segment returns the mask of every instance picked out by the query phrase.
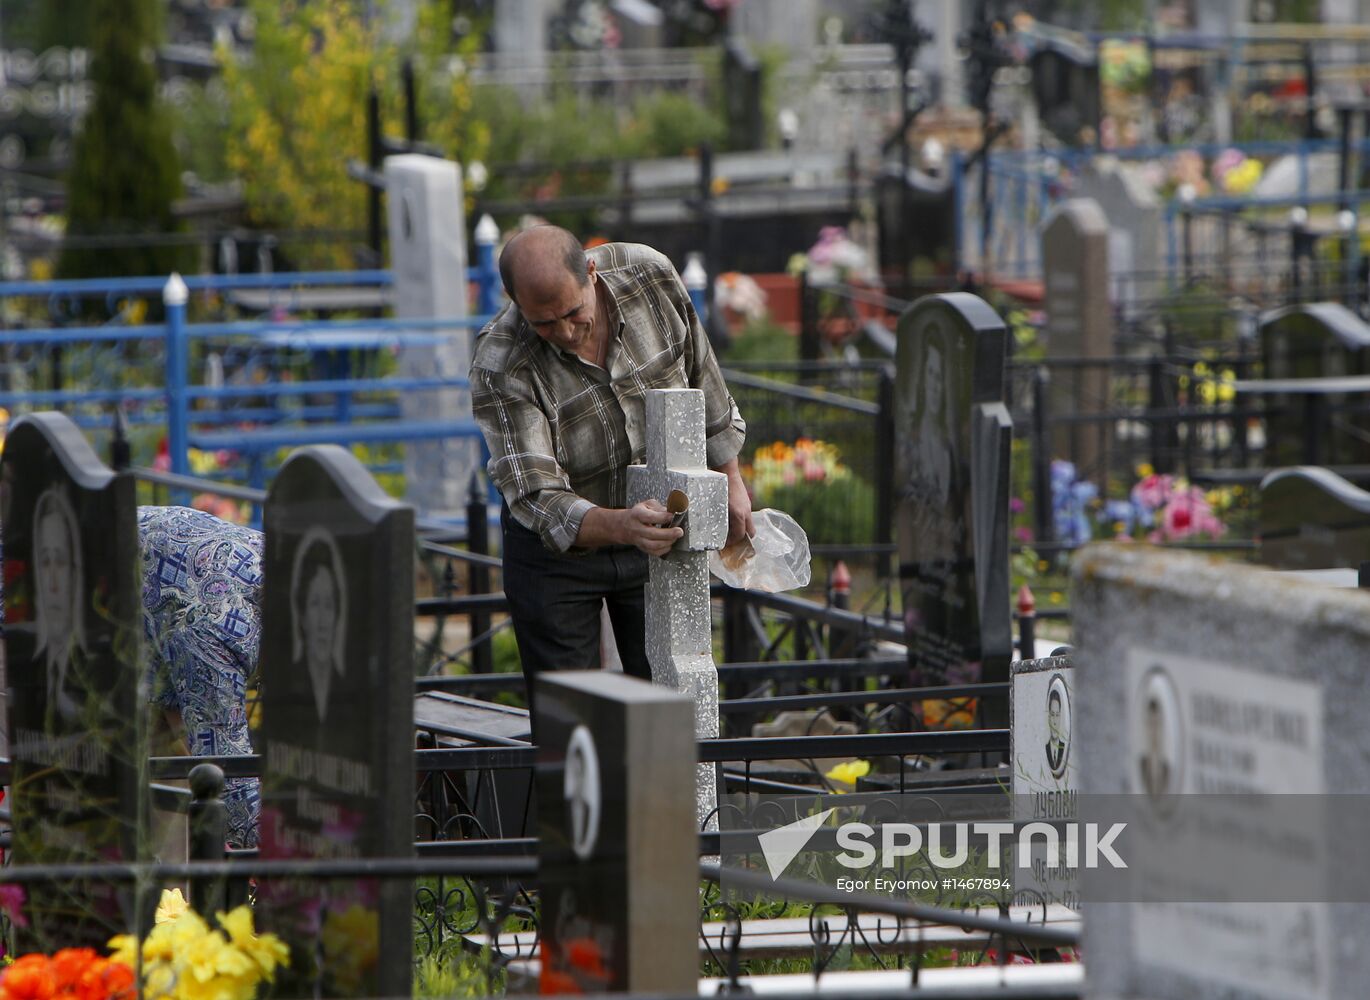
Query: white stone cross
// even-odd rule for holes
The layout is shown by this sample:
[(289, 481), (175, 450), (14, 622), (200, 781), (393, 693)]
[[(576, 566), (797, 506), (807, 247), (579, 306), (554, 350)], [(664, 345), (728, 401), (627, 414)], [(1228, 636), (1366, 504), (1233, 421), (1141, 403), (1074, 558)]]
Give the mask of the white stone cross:
[[(650, 574), (646, 594), (646, 646), (654, 682), (691, 694), (696, 704), (696, 738), (715, 738), (719, 735), (718, 674), (713, 660), (708, 561), (708, 551), (723, 548), (728, 532), (728, 487), (726, 475), (707, 469), (704, 394), (698, 389), (653, 389), (646, 394), (646, 465), (629, 466), (627, 490), (629, 506), (651, 498), (664, 504), (672, 491), (681, 490), (689, 501), (683, 536), (665, 557), (650, 559)], [(714, 765), (700, 764), (697, 775), (697, 810), (701, 826), (718, 805)]]

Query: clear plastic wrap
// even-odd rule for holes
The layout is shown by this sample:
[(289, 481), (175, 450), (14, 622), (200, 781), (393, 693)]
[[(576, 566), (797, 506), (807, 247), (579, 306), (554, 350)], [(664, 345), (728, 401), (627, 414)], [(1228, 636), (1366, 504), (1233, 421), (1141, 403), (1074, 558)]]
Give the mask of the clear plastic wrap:
[(806, 532), (790, 515), (778, 510), (767, 508), (753, 512), (754, 536), (719, 551), (711, 551), (709, 558), (710, 571), (722, 582), (732, 587), (775, 593), (807, 586), (811, 577), (811, 555)]

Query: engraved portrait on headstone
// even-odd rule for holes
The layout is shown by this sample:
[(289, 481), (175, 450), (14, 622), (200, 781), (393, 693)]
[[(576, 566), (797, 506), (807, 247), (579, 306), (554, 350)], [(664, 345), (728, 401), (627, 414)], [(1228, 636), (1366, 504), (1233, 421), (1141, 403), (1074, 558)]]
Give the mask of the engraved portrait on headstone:
[(1069, 757), (1072, 725), (1068, 688), (1062, 674), (1056, 674), (1052, 678), (1048, 688), (1046, 712), (1047, 716), (1048, 738), (1045, 749), (1047, 765), (1052, 776), (1058, 779), (1064, 777)]
[(333, 674), (343, 676), (346, 662), (343, 645), (347, 587), (336, 542), (326, 529), (316, 526), (307, 531), (295, 553), (290, 590), (292, 606), (294, 663), (309, 673), (319, 721), (326, 721)]
[(36, 632), (35, 659), (45, 673), (48, 711), (72, 720), (80, 709), (65, 689), (74, 651), (85, 652), (84, 622), (77, 602), (84, 589), (79, 527), (74, 510), (60, 486), (54, 485), (43, 492), (36, 502), (33, 522), (35, 595), (34, 610)]
[(1167, 817), (1174, 808), (1174, 797), (1181, 789), (1181, 775), (1180, 705), (1174, 685), (1164, 668), (1158, 665), (1147, 672), (1142, 681), (1139, 700), (1141, 717), (1133, 722), (1140, 727), (1142, 750), (1137, 760), (1137, 776), (1139, 787), (1150, 799), (1158, 815)]
[(903, 439), (908, 475), (903, 487), (903, 499), (912, 505), (928, 554), (936, 558), (952, 559), (963, 534), (963, 522), (955, 513), (962, 494), (953, 454), (958, 446), (956, 422), (950, 416), (955, 410), (955, 387), (948, 378), (948, 344), (940, 326), (933, 326), (928, 332), (920, 361), (915, 361), (916, 385), (909, 398), (912, 409), (907, 426), (914, 427), (914, 433)]

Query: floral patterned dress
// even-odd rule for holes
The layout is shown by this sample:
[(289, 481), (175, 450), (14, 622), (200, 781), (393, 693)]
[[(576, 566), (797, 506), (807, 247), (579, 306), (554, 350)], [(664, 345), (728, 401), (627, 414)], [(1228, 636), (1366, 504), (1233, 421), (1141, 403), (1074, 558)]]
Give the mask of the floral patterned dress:
[[(246, 705), (246, 686), (257, 665), (261, 631), (262, 533), (185, 507), (141, 507), (138, 511), (145, 652), (153, 704), (180, 712), (189, 752), (194, 756), (252, 754)], [(257, 779), (229, 779), (225, 791), (231, 845), (255, 847), (260, 803)]]

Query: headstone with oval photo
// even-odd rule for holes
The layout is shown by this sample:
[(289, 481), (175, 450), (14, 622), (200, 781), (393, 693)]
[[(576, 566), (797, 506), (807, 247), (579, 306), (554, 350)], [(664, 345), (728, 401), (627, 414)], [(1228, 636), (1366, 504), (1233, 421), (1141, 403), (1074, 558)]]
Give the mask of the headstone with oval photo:
[[(1073, 668), (1069, 656), (1054, 656), (1031, 660), (1015, 660), (1011, 665), (1010, 698), (1011, 740), (1011, 790), (1014, 820), (1019, 823), (1076, 819), (1079, 763), (1073, 740)], [(1060, 903), (1075, 909), (1079, 907), (1078, 871), (1066, 866), (1052, 865), (1041, 842), (1035, 842), (1031, 865), (1015, 867), (1015, 902), (1026, 905)]]
[[(0, 521), (4, 528), (4, 631), (11, 775), (7, 804), (14, 818), (14, 864), (65, 864), (139, 860), (147, 849), (144, 709), (139, 696), (141, 673), (137, 524), (133, 478), (105, 467), (75, 424), (62, 414), (49, 412), (23, 416), (9, 428), (0, 465)], [(132, 930), (135, 910), (126, 886), (89, 880), (27, 886), (28, 899), (15, 926), (25, 950), (87, 945), (102, 947), (111, 935)]]
[(1088, 822), (1102, 809), (1108, 821), (1127, 819), (1118, 847), (1128, 869), (1082, 873), (1084, 940), (1093, 997), (1144, 996), (1165, 1000), (1196, 997), (1329, 998), (1360, 995), (1370, 970), (1362, 944), (1370, 930), (1370, 881), (1354, 857), (1357, 825), (1343, 818), (1363, 814), (1370, 781), (1365, 721), (1370, 709), (1364, 666), (1370, 659), (1370, 607), (1357, 590), (1331, 588), (1253, 566), (1187, 553), (1116, 544), (1089, 546), (1074, 558), (1071, 602), (1076, 642), (1072, 754), (1078, 758), (1081, 811)]
[[(414, 510), (386, 495), (353, 454), (329, 444), (301, 449), (291, 455), (274, 480), (265, 505), (263, 574), (261, 855), (273, 859), (357, 859), (408, 856), (413, 850), (414, 731), (413, 648)], [(413, 905), (412, 886), (402, 881), (358, 878), (270, 881), (258, 887), (261, 924), (283, 935), (292, 948), (292, 964), (278, 987), (281, 996), (408, 996), (410, 986)]]
[(538, 800), (541, 961), (540, 993), (563, 994), (623, 991), (685, 995), (698, 989), (698, 825), (695, 813), (695, 704), (690, 696), (625, 675), (595, 671), (540, 673), (534, 702), (539, 743), (535, 778)]

